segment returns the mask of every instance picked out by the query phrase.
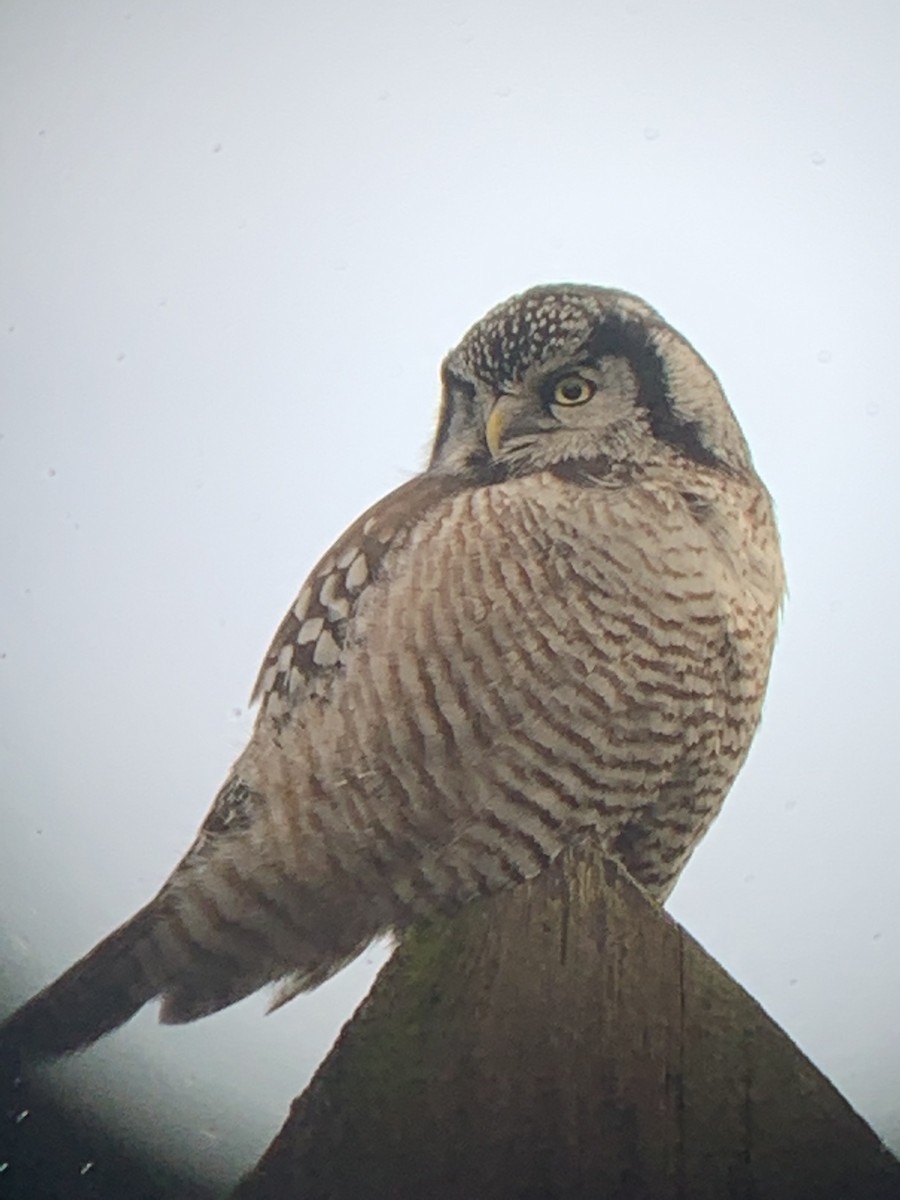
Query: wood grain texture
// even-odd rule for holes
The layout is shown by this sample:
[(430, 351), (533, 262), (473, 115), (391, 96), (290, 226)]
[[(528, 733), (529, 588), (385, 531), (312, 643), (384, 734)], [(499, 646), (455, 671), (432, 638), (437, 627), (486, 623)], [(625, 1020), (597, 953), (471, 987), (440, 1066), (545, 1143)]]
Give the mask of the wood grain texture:
[(521, 886), (473, 904), (458, 918), (422, 926), (402, 945), (256, 1169), (235, 1192), (235, 1200), (354, 1200), (358, 1197), (443, 1200), (600, 1197), (664, 1200), (739, 1198), (750, 1200), (886, 1200), (900, 1196), (900, 1166), (832, 1086), (750, 997), (616, 865), (579, 848), (564, 854), (551, 870)]

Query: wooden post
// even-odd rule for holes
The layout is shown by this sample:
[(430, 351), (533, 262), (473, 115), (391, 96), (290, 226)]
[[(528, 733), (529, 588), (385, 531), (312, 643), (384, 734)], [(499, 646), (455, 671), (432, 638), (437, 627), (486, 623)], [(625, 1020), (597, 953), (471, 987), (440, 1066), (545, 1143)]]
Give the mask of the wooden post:
[(258, 1165), (234, 1193), (235, 1200), (566, 1200), (577, 1197), (662, 1200), (898, 1200), (900, 1166), (848, 1104), (743, 990), (615, 864), (580, 849), (566, 854), (543, 876), (414, 932), (405, 940)]

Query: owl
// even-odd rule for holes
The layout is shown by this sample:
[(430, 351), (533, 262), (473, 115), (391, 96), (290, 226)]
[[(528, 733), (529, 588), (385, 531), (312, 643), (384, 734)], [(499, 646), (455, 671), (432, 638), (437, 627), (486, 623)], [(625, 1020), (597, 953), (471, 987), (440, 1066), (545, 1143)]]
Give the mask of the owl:
[(279, 627), (255, 685), (258, 720), (191, 846), (154, 899), (0, 1027), (0, 1044), (29, 1060), (82, 1049), (158, 997), (162, 1022), (182, 1023), (219, 1010), (267, 984), (277, 984), (272, 1007), (328, 978), (381, 934), (401, 935), (413, 922), (536, 876), (572, 841), (590, 839), (662, 903), (720, 807), (747, 753), (759, 720), (785, 585), (772, 504), (716, 377), (699, 354), (644, 301), (615, 289), (567, 284), (535, 287), (493, 308), (443, 361), (441, 406), (429, 466), (360, 516), (317, 564)]

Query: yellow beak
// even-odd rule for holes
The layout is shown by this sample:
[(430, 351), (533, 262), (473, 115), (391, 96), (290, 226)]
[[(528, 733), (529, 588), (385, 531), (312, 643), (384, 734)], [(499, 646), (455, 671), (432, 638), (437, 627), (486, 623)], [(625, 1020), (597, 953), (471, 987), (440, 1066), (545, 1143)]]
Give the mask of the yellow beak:
[(521, 402), (518, 397), (508, 394), (501, 394), (495, 401), (486, 421), (485, 434), (487, 445), (492, 457), (496, 459), (499, 454), (505, 432), (521, 408)]

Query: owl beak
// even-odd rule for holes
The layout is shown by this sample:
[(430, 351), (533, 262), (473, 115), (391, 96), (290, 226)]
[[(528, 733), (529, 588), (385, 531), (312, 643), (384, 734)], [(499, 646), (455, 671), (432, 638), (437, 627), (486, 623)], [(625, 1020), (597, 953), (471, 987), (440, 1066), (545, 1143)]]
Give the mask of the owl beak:
[(521, 411), (521, 398), (510, 394), (501, 394), (495, 401), (488, 416), (485, 427), (485, 438), (491, 455), (495, 460), (499, 455), (505, 435)]

